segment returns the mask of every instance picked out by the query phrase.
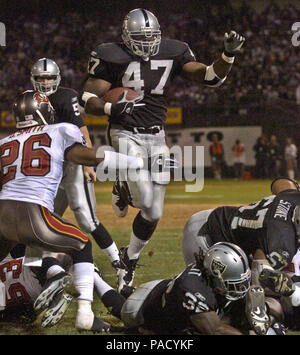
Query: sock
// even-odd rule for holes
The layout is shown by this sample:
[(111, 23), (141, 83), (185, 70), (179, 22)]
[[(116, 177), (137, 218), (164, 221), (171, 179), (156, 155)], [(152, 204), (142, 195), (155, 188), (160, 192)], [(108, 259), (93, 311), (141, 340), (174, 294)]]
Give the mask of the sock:
[(156, 228), (158, 221), (150, 221), (146, 219), (146, 218), (142, 216), (142, 211), (140, 211), (135, 218), (133, 224), (133, 230), (131, 235), (129, 247), (127, 252), (129, 259), (137, 259), (140, 253), (145, 246), (149, 241)]
[(291, 296), (289, 296), (290, 299), (292, 304), (294, 307), (298, 307), (300, 304), (300, 287), (299, 287), (295, 285), (294, 284), (295, 290)]
[(119, 252), (117, 247), (111, 236), (104, 226), (103, 226), (100, 222), (97, 227), (94, 231), (91, 232), (91, 234), (98, 245), (106, 255), (111, 261), (119, 260)]
[(112, 290), (112, 287), (105, 282), (97, 272), (94, 272), (94, 283), (95, 289), (100, 299), (105, 293), (106, 293), (111, 290)]
[(78, 306), (76, 318), (75, 327), (79, 329), (84, 329), (88, 330), (91, 329), (94, 321), (94, 314), (91, 307), (91, 302), (86, 300), (78, 299)]
[(110, 246), (102, 250), (109, 259), (112, 262), (116, 260), (119, 260), (119, 251), (114, 241)]
[(121, 311), (122, 307), (126, 300), (121, 294), (117, 292), (113, 289), (111, 289), (104, 294), (101, 299), (104, 305), (111, 313), (111, 314), (120, 319), (121, 319)]
[(87, 314), (91, 312), (92, 312), (91, 303), (90, 301), (84, 300), (78, 300), (78, 312), (86, 313)]
[(80, 300), (84, 300), (92, 302), (93, 300), (94, 277), (94, 264), (87, 262), (81, 262), (73, 265), (73, 284), (76, 289), (79, 293), (78, 299)]
[(147, 244), (150, 241), (148, 240), (142, 240), (136, 237), (134, 233), (132, 231), (129, 246), (127, 252), (129, 259), (138, 259), (140, 254), (143, 249)]
[(60, 265), (54, 265), (50, 267), (47, 272), (46, 277), (48, 279), (49, 279), (62, 272), (66, 272), (65, 271)]

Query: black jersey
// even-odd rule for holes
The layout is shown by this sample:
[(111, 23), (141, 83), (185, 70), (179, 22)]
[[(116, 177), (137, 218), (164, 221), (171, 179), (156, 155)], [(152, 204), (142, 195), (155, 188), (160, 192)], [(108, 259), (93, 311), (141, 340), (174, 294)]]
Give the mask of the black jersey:
[(76, 91), (70, 88), (63, 87), (59, 87), (56, 92), (48, 96), (49, 99), (52, 105), (55, 110), (55, 123), (59, 123), (66, 122), (74, 124), (80, 128), (86, 125), (78, 109), (79, 108), (78, 103), (78, 95)]
[(272, 266), (276, 269), (282, 269), (291, 263), (293, 257), (297, 251), (297, 241), (295, 228), (292, 219), (294, 209), (296, 205), (300, 204), (300, 192), (295, 190), (287, 190), (275, 196), (274, 195), (267, 197), (256, 203), (240, 207), (230, 207), (228, 206), (216, 208), (209, 216), (207, 221), (199, 231), (199, 235), (209, 235), (213, 243), (223, 241), (227, 241), (239, 245), (245, 252), (248, 256), (254, 253), (256, 249), (262, 249)]
[(184, 64), (195, 61), (195, 57), (186, 43), (180, 41), (168, 39), (162, 39), (159, 52), (157, 55), (151, 57), (146, 60), (131, 53), (123, 43), (108, 43), (99, 45), (91, 54), (89, 62), (89, 75), (94, 78), (102, 79), (112, 84), (111, 88), (120, 87), (126, 87), (131, 88), (144, 97), (139, 103), (145, 105), (136, 106), (132, 115), (125, 114), (120, 117), (109, 117), (110, 122), (121, 124), (134, 127), (150, 127), (156, 125), (164, 125), (166, 118), (167, 105), (166, 100), (167, 91), (174, 76), (180, 73)]
[(178, 333), (191, 326), (189, 319), (191, 315), (203, 312), (215, 311), (217, 314), (221, 315), (231, 302), (227, 301), (224, 297), (216, 295), (215, 294), (203, 275), (196, 265), (192, 264), (187, 267), (183, 272), (172, 279), (162, 281), (157, 285), (153, 289), (146, 299), (142, 307), (142, 312), (144, 320), (143, 326), (159, 334), (171, 334)]

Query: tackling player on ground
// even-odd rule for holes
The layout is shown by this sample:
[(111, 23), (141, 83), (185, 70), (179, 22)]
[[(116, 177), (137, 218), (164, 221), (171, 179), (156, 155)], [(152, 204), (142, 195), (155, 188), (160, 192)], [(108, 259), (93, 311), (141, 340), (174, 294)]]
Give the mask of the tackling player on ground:
[[(224, 42), (225, 48), (219, 59), (210, 65), (206, 65), (197, 61), (187, 43), (172, 39), (162, 38), (158, 20), (150, 11), (142, 9), (136, 9), (129, 12), (125, 17), (122, 29), (122, 43), (106, 43), (98, 45), (91, 53), (88, 69), (89, 77), (84, 86), (83, 92), (79, 101), (87, 114), (100, 115), (107, 114), (109, 118), (108, 138), (110, 143), (117, 152), (121, 149), (121, 143), (126, 142), (126, 153), (136, 156), (151, 157), (152, 167), (157, 173), (152, 172), (147, 169), (140, 171), (138, 181), (120, 179), (115, 182), (112, 195), (112, 201), (115, 212), (120, 218), (126, 215), (129, 204), (140, 210), (136, 216), (133, 223), (129, 246), (120, 249), (122, 270), (119, 280), (119, 290), (128, 285), (132, 284), (135, 268), (141, 252), (155, 231), (158, 221), (162, 217), (165, 191), (170, 179), (159, 169), (164, 166), (164, 161), (169, 158), (169, 149), (166, 144), (164, 128), (167, 108), (167, 91), (176, 75), (181, 75), (188, 80), (212, 87), (217, 87), (223, 83), (230, 71), (236, 55), (240, 50), (245, 40), (242, 36), (233, 31), (225, 35)], [(126, 100), (126, 96), (122, 95), (117, 103), (104, 102), (101, 98), (106, 92), (115, 87), (126, 87), (134, 89), (140, 96), (138, 102)]]
[(245, 334), (240, 330), (231, 326), (223, 321), (224, 315), (230, 313), (232, 305), (246, 296), (250, 286), (251, 273), (246, 256), (242, 250), (234, 244), (221, 242), (211, 247), (205, 255), (196, 254), (196, 262), (191, 263), (186, 269), (172, 279), (158, 280), (148, 282), (138, 287), (134, 293), (126, 300), (121, 311), (121, 318), (126, 326), (130, 328), (138, 328), (142, 334), (184, 334), (184, 330), (192, 333), (209, 334), (238, 335)]

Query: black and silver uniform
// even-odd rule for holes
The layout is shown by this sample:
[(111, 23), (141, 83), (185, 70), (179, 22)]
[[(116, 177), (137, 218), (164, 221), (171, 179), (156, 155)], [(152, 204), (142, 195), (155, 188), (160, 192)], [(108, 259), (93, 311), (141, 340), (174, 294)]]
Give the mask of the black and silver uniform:
[(248, 256), (254, 253), (256, 249), (262, 249), (272, 266), (276, 269), (280, 269), (290, 264), (297, 251), (297, 241), (295, 228), (292, 219), (294, 209), (296, 205), (300, 205), (300, 191), (290, 190), (282, 192), (276, 196), (272, 195), (250, 205), (239, 207), (230, 207), (228, 206), (216, 208), (209, 216), (207, 221), (199, 231), (198, 235), (208, 235), (212, 240), (213, 244), (222, 241), (227, 241), (236, 244), (242, 248)]
[(86, 125), (78, 109), (78, 95), (76, 91), (70, 88), (62, 87), (60, 86), (55, 93), (48, 96), (49, 99), (52, 105), (55, 110), (55, 117), (56, 123), (60, 123), (65, 122), (72, 123), (80, 128)]
[(167, 39), (162, 39), (159, 52), (157, 55), (151, 57), (146, 60), (131, 53), (123, 43), (108, 43), (99, 45), (91, 54), (89, 62), (89, 77), (98, 78), (106, 81), (112, 84), (111, 89), (118, 87), (126, 87), (131, 88), (144, 97), (139, 103), (146, 104), (143, 106), (136, 106), (132, 115), (125, 114), (121, 117), (109, 117), (110, 123), (116, 123), (134, 127), (150, 127), (156, 125), (164, 126), (167, 111), (166, 94), (173, 78), (180, 73), (184, 64), (196, 61), (195, 57), (186, 43), (177, 40)]
[(227, 300), (223, 297), (215, 294), (204, 276), (198, 268), (196, 268), (196, 264), (191, 264), (183, 272), (171, 279), (164, 280), (157, 284), (147, 297), (142, 307), (142, 311), (144, 322), (143, 327), (159, 334), (170, 334), (181, 333), (184, 329), (192, 327), (192, 325), (189, 319), (191, 315), (200, 313), (213, 311), (221, 316), (228, 307), (231, 302)]

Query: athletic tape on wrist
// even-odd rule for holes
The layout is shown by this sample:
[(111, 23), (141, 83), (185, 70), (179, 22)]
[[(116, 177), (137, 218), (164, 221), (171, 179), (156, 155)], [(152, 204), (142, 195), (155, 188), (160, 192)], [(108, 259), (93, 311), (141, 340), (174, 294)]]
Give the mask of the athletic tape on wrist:
[(108, 115), (111, 115), (111, 111), (112, 103), (107, 102), (106, 104), (105, 102), (104, 109), (104, 113)]
[(234, 56), (230, 57), (229, 57), (223, 52), (221, 56), (224, 61), (230, 64), (231, 64), (233, 63), (235, 58)]
[(84, 92), (81, 97), (82, 101), (86, 102), (84, 103), (86, 104), (89, 99), (93, 97), (98, 97), (97, 95), (92, 93), (86, 92)]

